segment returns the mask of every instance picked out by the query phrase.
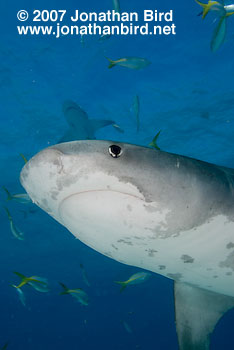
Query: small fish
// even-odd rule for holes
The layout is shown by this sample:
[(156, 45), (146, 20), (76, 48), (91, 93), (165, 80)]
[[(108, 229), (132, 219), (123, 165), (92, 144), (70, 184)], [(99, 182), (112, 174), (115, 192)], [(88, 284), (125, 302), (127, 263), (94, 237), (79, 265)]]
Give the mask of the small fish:
[(132, 332), (132, 330), (129, 325), (126, 321), (122, 320), (121, 322), (123, 325), (126, 331), (131, 334)]
[(133, 285), (142, 283), (146, 281), (151, 275), (150, 273), (146, 272), (139, 272), (137, 273), (132, 275), (128, 280), (124, 281), (118, 281), (114, 282), (121, 285), (120, 293), (121, 292), (129, 285)]
[(22, 305), (26, 307), (26, 300), (25, 296), (23, 292), (20, 288), (16, 288), (17, 294), (18, 292), (19, 300), (21, 301)]
[(111, 34), (104, 34), (99, 37), (99, 42), (103, 42), (111, 38)]
[(11, 215), (8, 209), (9, 208), (4, 207), (5, 210), (7, 214), (9, 220), (11, 232), (12, 232), (13, 236), (19, 240), (24, 240), (24, 233), (21, 231), (19, 229), (14, 223)]
[(87, 286), (90, 286), (90, 284), (88, 280), (86, 272), (84, 267), (83, 264), (80, 264), (80, 267), (82, 271), (82, 275), (83, 279)]
[(161, 129), (155, 136), (152, 141), (149, 145), (149, 146), (154, 148), (158, 150), (160, 150), (160, 149), (157, 144), (157, 140), (161, 132)]
[(113, 7), (115, 12), (117, 12), (121, 14), (121, 11), (120, 4), (119, 0), (113, 0)]
[(207, 4), (201, 2), (197, 0), (195, 0), (203, 9), (203, 14), (202, 18), (204, 19), (210, 10), (218, 11), (220, 16), (220, 18), (218, 24), (213, 33), (212, 39), (211, 42), (211, 50), (212, 52), (216, 52), (221, 46), (224, 42), (226, 37), (227, 23), (227, 17), (228, 17), (234, 14), (234, 6), (233, 4), (225, 5), (222, 3), (215, 1), (213, 1), (209, 0)]
[(7, 196), (7, 201), (12, 200), (19, 202), (17, 203), (25, 204), (32, 203), (31, 199), (30, 198), (27, 193), (17, 194), (12, 195), (8, 190), (7, 188), (3, 186), (4, 187), (2, 187), (5, 192), (6, 192)]
[(83, 305), (87, 306), (89, 303), (89, 301), (87, 293), (83, 290), (79, 288), (77, 289), (68, 289), (63, 283), (59, 282), (59, 283), (63, 289), (63, 292), (60, 293), (60, 295), (70, 294)]
[(134, 98), (133, 105), (133, 111), (135, 115), (136, 119), (136, 124), (137, 132), (139, 132), (140, 126), (140, 121), (139, 117), (140, 109), (140, 103), (139, 96), (136, 95)]
[(47, 280), (44, 278), (43, 278), (36, 276), (27, 277), (22, 274), (18, 272), (14, 272), (19, 278), (20, 276), (21, 281), (19, 285), (11, 285), (15, 288), (18, 289), (27, 284), (34, 288), (36, 290), (42, 292), (48, 292), (49, 290)]
[(144, 58), (134, 57), (125, 57), (127, 58), (123, 58), (116, 60), (112, 60), (108, 58), (107, 58), (110, 63), (108, 67), (109, 68), (111, 68), (117, 65), (128, 68), (132, 69), (136, 69), (136, 70), (144, 68), (150, 65), (151, 63), (151, 62)]
[(233, 14), (234, 14), (234, 4), (225, 5), (223, 1), (221, 2), (209, 0), (207, 4), (205, 3), (203, 3), (197, 0), (195, 0), (203, 9), (202, 13), (198, 15), (202, 15), (203, 20), (209, 12), (212, 11), (216, 11), (221, 17), (225, 16), (229, 16)]
[(25, 165), (28, 161), (24, 155), (25, 154), (20, 153), (20, 155), (24, 161), (25, 163)]

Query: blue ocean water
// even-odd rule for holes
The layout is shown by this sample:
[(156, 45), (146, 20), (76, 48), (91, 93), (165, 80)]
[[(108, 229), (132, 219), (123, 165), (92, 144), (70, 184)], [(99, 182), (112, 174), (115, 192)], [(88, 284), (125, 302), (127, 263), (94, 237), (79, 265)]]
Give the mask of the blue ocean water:
[[(19, 36), (16, 27), (19, 23), (15, 14), (22, 8), (31, 13), (36, 9), (64, 9), (72, 13), (75, 9), (98, 12), (112, 9), (112, 0), (93, 1), (33, 1), (9, 2), (2, 0), (0, 7), (1, 18), (0, 61), (0, 104), (1, 126), (0, 130), (1, 184), (14, 193), (23, 193), (18, 176), (24, 164), (20, 152), (28, 159), (43, 148), (57, 143), (68, 127), (62, 112), (62, 104), (67, 99), (75, 101), (94, 119), (113, 119), (124, 131), (123, 135), (110, 126), (99, 130), (96, 134), (97, 139), (115, 140), (147, 146), (160, 129), (158, 144), (162, 150), (192, 157), (228, 167), (234, 167), (233, 137), (234, 127), (234, 89), (233, 84), (234, 18), (228, 18), (226, 40), (214, 54), (210, 49), (212, 34), (217, 23), (215, 15), (210, 13), (204, 21), (198, 15), (201, 9), (195, 1), (146, 1), (120, 0), (122, 11), (134, 11), (141, 12), (145, 9), (173, 10), (176, 29), (176, 36), (114, 36), (103, 42), (99, 42), (97, 37), (84, 37), (84, 44), (79, 36), (65, 36), (58, 39), (52, 36)], [(130, 349), (178, 349), (175, 326), (172, 281), (155, 274), (144, 284), (129, 287), (122, 294), (114, 281), (124, 280), (140, 269), (118, 263), (90, 249), (74, 238), (68, 231), (37, 207), (6, 201), (6, 195), (2, 189), (0, 198), (2, 207), (7, 205), (15, 222), (25, 234), (25, 241), (20, 241), (13, 237), (5, 210), (1, 210), (0, 260), (1, 310), (0, 347), (9, 341), (8, 349), (40, 350), (83, 349), (121, 350)], [(25, 286), (26, 308), (21, 304), (15, 289), (10, 285), (19, 281), (12, 271), (18, 271), (28, 276), (35, 275), (47, 277), (51, 289), (49, 293), (39, 293)], [(211, 349), (234, 349), (234, 310), (227, 313), (216, 327), (211, 340)], [(144, 57), (151, 61), (151, 66), (141, 70), (133, 70), (121, 67), (108, 68), (106, 57), (115, 59), (127, 56)], [(81, 305), (68, 296), (59, 295), (60, 291), (59, 280), (74, 288), (82, 288), (88, 293), (90, 301), (88, 306)], [(131, 109), (135, 95), (140, 97), (140, 130), (136, 133), (136, 122)], [(86, 285), (82, 277), (81, 263), (83, 264), (91, 286)], [(133, 332), (127, 332), (123, 325), (124, 320)]]

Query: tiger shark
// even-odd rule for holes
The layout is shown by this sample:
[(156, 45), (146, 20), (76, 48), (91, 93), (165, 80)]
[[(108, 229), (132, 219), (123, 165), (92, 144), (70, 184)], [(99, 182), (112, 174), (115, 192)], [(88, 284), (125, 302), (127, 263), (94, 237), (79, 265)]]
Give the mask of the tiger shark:
[(23, 168), (20, 176), (22, 184), (33, 202), (64, 226), (76, 237), (91, 248), (113, 259), (125, 264), (134, 266), (160, 274), (174, 281), (175, 315), (179, 346), (181, 350), (209, 349), (210, 337), (217, 323), (224, 313), (234, 306), (234, 170), (222, 167), (187, 157), (139, 146), (117, 142), (92, 140), (71, 142), (56, 145), (43, 150), (33, 157)]
[[(76, 103), (70, 100), (66, 100), (63, 104), (62, 108), (64, 115), (69, 127), (65, 134), (59, 142), (66, 142), (71, 141), (91, 139), (95, 139), (95, 134), (97, 130), (106, 126), (111, 125), (115, 126), (115, 122), (111, 120), (95, 119), (90, 119), (85, 111)], [(120, 130), (117, 128), (115, 129), (118, 131)]]

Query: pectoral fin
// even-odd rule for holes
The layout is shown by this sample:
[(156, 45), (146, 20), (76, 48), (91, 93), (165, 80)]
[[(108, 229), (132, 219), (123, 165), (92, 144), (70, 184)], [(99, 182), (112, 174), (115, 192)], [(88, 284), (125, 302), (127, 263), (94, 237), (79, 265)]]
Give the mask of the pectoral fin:
[(76, 141), (78, 140), (77, 135), (75, 129), (69, 128), (71, 129), (68, 129), (64, 136), (57, 142), (60, 143), (72, 141)]
[(89, 120), (90, 126), (92, 129), (94, 133), (99, 129), (109, 125), (111, 125), (115, 124), (115, 122), (111, 120), (100, 120), (96, 119), (98, 120)]
[(234, 307), (234, 298), (227, 296), (211, 292), (180, 283), (175, 282), (174, 290), (176, 325), (180, 350), (209, 350), (210, 336), (220, 318), (230, 309)]

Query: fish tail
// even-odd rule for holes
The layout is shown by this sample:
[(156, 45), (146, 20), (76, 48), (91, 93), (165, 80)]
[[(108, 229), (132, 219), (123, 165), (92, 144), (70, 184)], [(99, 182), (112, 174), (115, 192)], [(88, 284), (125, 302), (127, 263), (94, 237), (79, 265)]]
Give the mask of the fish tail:
[(12, 272), (17, 275), (21, 280), (20, 284), (16, 286), (17, 285), (12, 285), (12, 287), (15, 287), (17, 289), (21, 287), (26, 284), (27, 284), (28, 280), (27, 277), (20, 273), (15, 271)]
[(208, 3), (206, 4), (201, 2), (197, 0), (195, 0), (203, 9), (202, 15), (202, 19), (204, 19), (207, 15), (213, 5), (213, 2), (212, 1), (208, 1)]
[(108, 58), (107, 59), (110, 63), (108, 67), (109, 69), (115, 66), (116, 64), (116, 62), (115, 61)]
[(66, 286), (66, 285), (60, 282), (59, 281), (60, 286), (64, 289), (63, 290), (60, 294), (60, 295), (69, 294), (69, 290)]
[(120, 292), (123, 292), (127, 286), (127, 283), (126, 282), (116, 281), (114, 282), (121, 285)]
[(7, 196), (7, 201), (12, 200), (12, 196), (9, 191), (8, 191), (6, 187), (2, 186), (4, 187), (2, 187), (5, 192), (6, 192)]
[(154, 148), (158, 150), (160, 150), (159, 146), (157, 144), (157, 140), (161, 132), (161, 129), (156, 135), (152, 141), (149, 145), (149, 146)]

